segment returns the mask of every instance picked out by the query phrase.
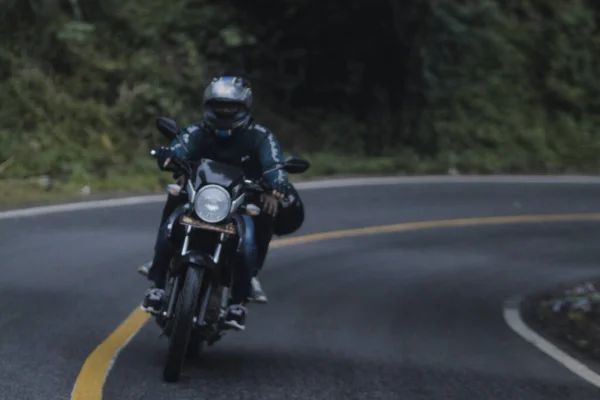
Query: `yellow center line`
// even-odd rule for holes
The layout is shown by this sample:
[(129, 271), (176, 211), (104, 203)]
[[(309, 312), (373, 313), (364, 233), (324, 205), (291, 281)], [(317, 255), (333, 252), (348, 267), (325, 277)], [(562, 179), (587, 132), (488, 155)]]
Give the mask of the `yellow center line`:
[[(275, 248), (341, 238), (424, 229), (484, 225), (556, 222), (567, 222), (600, 220), (600, 213), (580, 213), (576, 214), (527, 215), (439, 220), (411, 222), (318, 233), (272, 241), (271, 247)], [(150, 315), (136, 308), (91, 354), (85, 361), (75, 383), (71, 396), (71, 400), (102, 400), (104, 385), (108, 374), (118, 354), (144, 325), (150, 319)]]

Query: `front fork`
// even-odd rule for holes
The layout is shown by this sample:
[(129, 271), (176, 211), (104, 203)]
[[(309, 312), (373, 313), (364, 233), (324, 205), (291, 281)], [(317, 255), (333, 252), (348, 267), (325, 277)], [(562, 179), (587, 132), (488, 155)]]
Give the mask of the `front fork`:
[[(194, 318), (194, 323), (201, 326), (205, 325), (205, 318), (206, 312), (212, 293), (212, 285), (208, 285), (202, 299), (199, 315)], [(163, 314), (165, 318), (170, 319), (174, 313), (175, 305), (179, 289), (180, 275), (177, 275), (174, 279), (172, 288), (172, 292), (169, 299), (169, 303), (167, 309)], [(218, 264), (220, 260), (223, 246), (223, 242), (225, 238), (225, 233), (221, 233), (218, 244), (212, 257), (215, 264)], [(220, 304), (221, 310), (221, 314), (223, 314), (228, 305), (229, 297), (229, 287), (222, 287), (222, 291)], [(184, 256), (187, 252), (189, 247), (190, 234), (193, 228), (194, 227), (188, 225), (186, 228), (186, 233), (180, 256)]]
[[(205, 318), (207, 309), (209, 305), (211, 298), (213, 286), (208, 283), (207, 289), (204, 293), (199, 313), (194, 322), (200, 326), (206, 325)], [(223, 245), (225, 239), (226, 233), (221, 233), (214, 253), (212, 257), (214, 262), (216, 266), (220, 261)], [(227, 307), (229, 295), (228, 287), (222, 287), (220, 305), (220, 315), (222, 315)]]

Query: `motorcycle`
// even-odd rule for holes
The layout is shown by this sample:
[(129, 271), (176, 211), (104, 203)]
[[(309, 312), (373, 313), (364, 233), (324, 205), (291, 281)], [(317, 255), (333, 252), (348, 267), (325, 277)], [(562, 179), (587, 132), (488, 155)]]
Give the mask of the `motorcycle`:
[[(167, 187), (171, 195), (187, 196), (187, 202), (170, 216), (168, 238), (177, 251), (170, 264), (168, 272), (164, 310), (154, 318), (169, 341), (162, 379), (167, 382), (178, 382), (186, 358), (197, 358), (206, 344), (211, 347), (229, 331), (220, 324), (229, 302), (235, 266), (255, 250), (253, 216), (259, 215), (262, 209), (251, 200), (268, 189), (261, 181), (254, 181), (246, 179), (241, 168), (208, 159), (193, 162), (174, 158), (171, 162), (183, 185), (172, 184)], [(303, 173), (311, 166), (305, 159), (293, 157), (287, 157), (282, 168), (290, 174)], [(169, 139), (178, 138), (176, 121), (162, 117), (157, 120), (157, 129)], [(152, 156), (157, 155), (153, 149)]]

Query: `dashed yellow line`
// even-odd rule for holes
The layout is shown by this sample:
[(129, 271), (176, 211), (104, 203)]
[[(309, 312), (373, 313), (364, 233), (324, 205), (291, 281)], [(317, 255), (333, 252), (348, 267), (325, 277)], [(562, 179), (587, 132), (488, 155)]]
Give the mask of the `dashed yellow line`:
[[(318, 233), (272, 241), (271, 248), (304, 244), (326, 240), (345, 238), (348, 237), (436, 228), (487, 225), (554, 222), (583, 221), (600, 220), (600, 213), (582, 213), (578, 214), (530, 215), (476, 218), (472, 218), (426, 221), (412, 222)], [(104, 383), (114, 361), (120, 351), (135, 335), (149, 319), (149, 315), (136, 308), (108, 337), (89, 356), (84, 363), (75, 383), (71, 396), (71, 400), (102, 400)]]

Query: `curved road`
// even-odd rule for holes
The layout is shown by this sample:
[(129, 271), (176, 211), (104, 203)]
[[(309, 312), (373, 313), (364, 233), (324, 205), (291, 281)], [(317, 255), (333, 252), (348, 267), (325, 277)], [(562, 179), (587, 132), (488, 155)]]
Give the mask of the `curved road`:
[[(151, 320), (121, 352), (105, 383), (103, 399), (263, 399), (388, 399), (392, 400), (445, 399), (525, 400), (598, 399), (600, 389), (590, 385), (522, 339), (507, 327), (501, 312), (506, 298), (536, 290), (561, 281), (594, 275), (600, 255), (598, 221), (561, 222), (447, 227), (349, 237), (272, 249), (262, 279), (271, 301), (268, 305), (252, 305), (246, 333), (231, 334), (205, 353), (204, 362), (186, 367), (180, 384), (168, 385), (161, 382), (162, 365), (167, 343)], [(68, 399), (85, 358), (138, 306), (147, 283), (135, 271), (135, 265), (149, 258), (161, 204), (147, 204), (0, 220), (0, 254), (2, 261), (0, 284), (0, 399)], [(600, 212), (600, 185), (544, 183), (433, 183), (420, 183), (303, 190), (309, 216), (300, 234), (406, 222), (497, 216)]]

